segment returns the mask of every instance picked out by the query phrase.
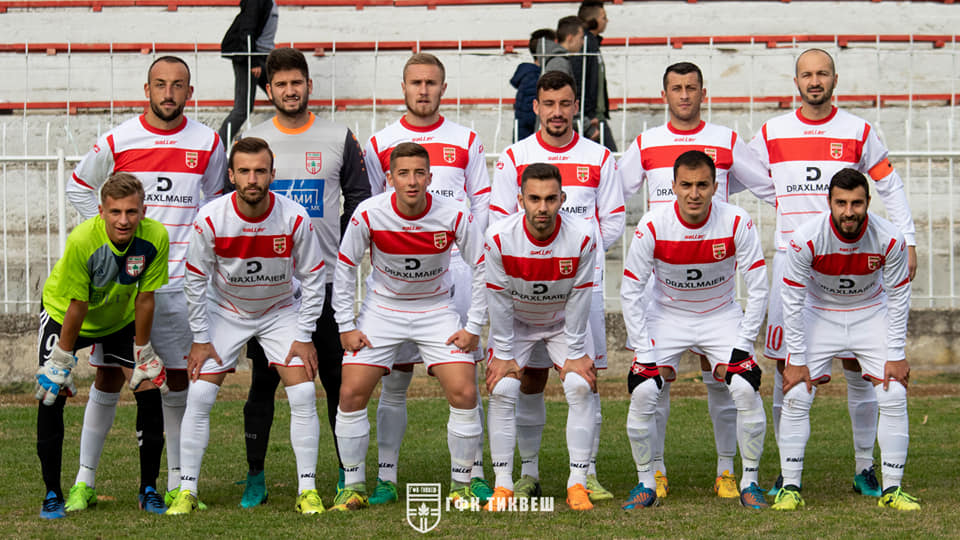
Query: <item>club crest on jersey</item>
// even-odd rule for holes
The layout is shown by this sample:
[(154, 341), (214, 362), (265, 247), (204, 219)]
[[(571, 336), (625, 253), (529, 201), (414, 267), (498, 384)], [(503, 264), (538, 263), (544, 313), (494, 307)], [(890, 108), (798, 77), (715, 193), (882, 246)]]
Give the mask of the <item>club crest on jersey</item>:
[(286, 246), (287, 246), (285, 237), (278, 237), (273, 239), (273, 249), (275, 253), (279, 254), (283, 254), (286, 250)]
[(716, 162), (717, 160), (717, 152), (716, 148), (710, 147), (705, 147), (703, 150), (704, 153), (710, 157), (712, 161)]
[(185, 163), (187, 167), (191, 168), (195, 168), (198, 166), (199, 162), (198, 152), (194, 151), (185, 151)]
[(573, 271), (573, 259), (561, 259), (557, 262), (559, 262), (559, 270), (561, 275), (570, 275)]
[(452, 147), (443, 147), (443, 157), (444, 161), (453, 164), (456, 160), (456, 149)]
[(435, 232), (434, 235), (434, 246), (438, 249), (444, 249), (447, 245), (447, 236), (446, 232)]
[(881, 257), (878, 255), (869, 255), (867, 258), (867, 265), (869, 270), (874, 271), (880, 268), (881, 264)]
[(582, 183), (586, 183), (589, 179), (590, 176), (589, 167), (581, 167), (577, 166), (576, 176), (577, 180)]
[(145, 256), (140, 255), (138, 256), (128, 256), (126, 259), (126, 273), (132, 277), (138, 277), (142, 272), (144, 268)]
[(426, 533), (432, 530), (439, 524), (441, 517), (441, 486), (438, 482), (433, 484), (419, 483), (408, 483), (406, 487), (406, 501), (407, 505), (406, 512), (408, 524), (417, 532)]
[(726, 250), (726, 245), (723, 243), (716, 243), (712, 245), (713, 249), (713, 255), (715, 259), (720, 260), (724, 259), (727, 253)]
[(319, 173), (322, 167), (322, 159), (321, 152), (305, 152), (305, 169), (310, 174), (315, 174)]
[(830, 156), (834, 159), (840, 159), (843, 154), (843, 142), (832, 142), (830, 145)]

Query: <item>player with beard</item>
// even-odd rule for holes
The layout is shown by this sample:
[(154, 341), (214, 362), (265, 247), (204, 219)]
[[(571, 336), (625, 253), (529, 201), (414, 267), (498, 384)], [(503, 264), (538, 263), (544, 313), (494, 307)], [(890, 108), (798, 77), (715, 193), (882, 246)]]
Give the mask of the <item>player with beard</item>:
[(869, 384), (879, 406), (877, 437), (881, 452), (883, 492), (877, 505), (904, 511), (920, 510), (918, 500), (901, 489), (909, 442), (907, 391), (910, 369), (904, 353), (911, 289), (907, 248), (903, 233), (892, 223), (868, 212), (870, 200), (868, 180), (863, 173), (846, 167), (832, 176), (828, 190), (829, 212), (808, 219), (792, 233), (782, 279), (784, 334), (788, 352), (783, 375), (785, 393), (779, 435), (783, 484), (772, 507), (776, 510), (797, 510), (805, 505), (800, 493), (805, 447), (811, 434), (810, 410), (818, 385), (829, 380), (833, 358), (848, 350), (856, 355), (863, 370), (862, 379)]
[[(772, 204), (775, 194), (766, 171), (744, 141), (730, 128), (702, 121), (700, 111), (706, 93), (700, 69), (689, 61), (669, 65), (664, 72), (662, 96), (668, 108), (669, 119), (666, 124), (648, 129), (631, 142), (618, 164), (624, 184), (624, 201), (629, 200), (646, 182), (648, 209), (673, 203), (676, 199), (672, 190), (674, 161), (685, 151), (701, 150), (711, 156), (716, 168), (716, 184), (715, 201), (727, 202), (730, 194), (748, 187), (758, 197)], [(724, 382), (714, 377), (708, 359), (698, 351), (694, 351), (699, 355), (702, 377), (708, 391), (708, 409), (712, 421), (717, 455), (714, 491), (720, 498), (735, 498), (739, 496), (734, 466), (737, 447), (736, 430), (737, 409)], [(677, 376), (668, 367), (661, 371), (664, 381), (657, 408), (657, 437), (655, 441), (653, 464), (657, 486), (657, 498), (663, 500), (668, 494), (667, 470), (664, 460), (665, 431), (670, 409), (670, 386)], [(652, 287), (654, 281), (648, 281), (648, 287)]]
[[(225, 171), (226, 157), (217, 132), (183, 115), (183, 110), (193, 91), (188, 64), (178, 57), (162, 56), (151, 64), (144, 90), (150, 105), (144, 114), (130, 119), (101, 136), (92, 149), (77, 166), (66, 188), (66, 196), (83, 218), (97, 215), (97, 190), (114, 171), (133, 173), (141, 182), (145, 191), (145, 210), (148, 216), (164, 224), (169, 234), (169, 283), (156, 292), (152, 335), (156, 353), (166, 366), (170, 391), (162, 397), (156, 389), (142, 389), (137, 392), (137, 437), (140, 444), (142, 491), (154, 484), (158, 474), (163, 446), (163, 433), (166, 426), (168, 475), (166, 505), (175, 497), (180, 475), (179, 438), (181, 420), (186, 404), (187, 377), (186, 372), (190, 335), (183, 292), (184, 262), (191, 225), (200, 205), (221, 194)], [(66, 503), (67, 512), (81, 510), (96, 503), (95, 476), (105, 440), (113, 422), (124, 377), (120, 369), (99, 369), (85, 410), (80, 449), (80, 467)], [(158, 513), (165, 511), (164, 501), (148, 493), (144, 496), (143, 508)], [(95, 349), (90, 359), (92, 366), (105, 367), (102, 351)]]
[[(838, 79), (833, 58), (821, 49), (809, 49), (797, 57), (794, 80), (803, 103), (798, 110), (767, 120), (749, 145), (769, 171), (770, 182), (777, 192), (776, 250), (773, 261), (772, 285), (768, 308), (765, 356), (777, 361), (773, 402), (773, 421), (777, 436), (784, 393), (782, 374), (786, 354), (780, 289), (788, 245), (793, 231), (813, 215), (825, 211), (829, 180), (840, 169), (850, 167), (868, 174), (889, 215), (906, 238), (909, 273), (911, 280), (916, 272), (915, 230), (903, 183), (888, 159), (888, 151), (871, 125), (866, 121), (834, 106), (831, 100)], [(873, 457), (877, 426), (878, 404), (872, 386), (862, 378), (859, 364), (851, 354), (841, 354), (847, 386), (848, 408), (851, 419), (855, 456), (854, 491), (877, 498), (881, 494), (874, 470)], [(769, 494), (773, 495), (783, 485), (779, 477)]]
[[(533, 135), (508, 147), (501, 155), (496, 167), (491, 188), (491, 220), (498, 220), (519, 211), (518, 198), (523, 170), (530, 164), (540, 162), (556, 164), (560, 170), (566, 199), (562, 210), (574, 217), (587, 221), (593, 229), (598, 247), (594, 271), (589, 323), (594, 349), (588, 352), (597, 370), (607, 367), (603, 288), (604, 252), (622, 235), (625, 218), (620, 177), (612, 152), (604, 147), (577, 134), (573, 128), (573, 121), (579, 106), (574, 91), (575, 86), (572, 77), (561, 72), (549, 72), (540, 77), (534, 107), (540, 120), (542, 129)], [(538, 453), (546, 414), (543, 393), (552, 363), (542, 347), (534, 349), (533, 358), (522, 371), (522, 384), (517, 403), (517, 439), (522, 465), (521, 479), (515, 484), (514, 494), (517, 498), (539, 495)], [(579, 486), (579, 492), (574, 494), (568, 489), (568, 499), (579, 501), (575, 506), (587, 506), (590, 501), (582, 502), (589, 496), (591, 501), (613, 499), (613, 495), (599, 483), (595, 472), (602, 417), (599, 393), (593, 393), (595, 415), (591, 455), (586, 486)]]
[[(277, 111), (273, 118), (251, 128), (244, 135), (265, 139), (274, 151), (276, 177), (269, 188), (299, 202), (307, 209), (318, 236), (327, 268), (334, 268), (341, 234), (358, 203), (370, 196), (370, 188), (359, 142), (347, 127), (319, 118), (308, 110), (308, 100), (313, 88), (304, 54), (292, 48), (273, 49), (267, 58), (267, 92)], [(267, 501), (267, 494), (264, 471), (265, 460), (274, 413), (274, 395), (281, 378), (268, 364), (263, 349), (256, 340), (251, 340), (246, 351), (252, 366), (252, 382), (244, 412), (245, 438), (249, 471), (240, 507), (249, 508)], [(328, 423), (334, 431), (343, 352), (331, 304), (333, 271), (327, 273), (324, 308), (311, 339), (318, 352), (318, 374), (326, 394)]]
[[(478, 235), (486, 229), (489, 204), (490, 181), (485, 161), (484, 147), (477, 133), (442, 116), (439, 111), (441, 99), (446, 89), (444, 65), (436, 56), (419, 52), (410, 57), (404, 66), (401, 86), (407, 111), (400, 119), (373, 135), (366, 144), (364, 155), (373, 195), (391, 190), (386, 181), (392, 150), (402, 142), (415, 142), (427, 149), (430, 155), (430, 167), (433, 178), (428, 189), (432, 195), (456, 200), (473, 214)], [(379, 460), (378, 485), (370, 497), (370, 504), (390, 503), (398, 500), (397, 486), (399, 453), (407, 422), (406, 397), (414, 366), (421, 361), (412, 345), (400, 345), (393, 371), (383, 377), (377, 412), (377, 437)], [(450, 270), (454, 281), (453, 294), (457, 311), (465, 325), (470, 303), (471, 269), (463, 260), (455, 246), (451, 254)], [(493, 491), (483, 477), (483, 448), (481, 444), (474, 462), (471, 484), (472, 493), (484, 502)], [(475, 355), (480, 359), (479, 349)]]

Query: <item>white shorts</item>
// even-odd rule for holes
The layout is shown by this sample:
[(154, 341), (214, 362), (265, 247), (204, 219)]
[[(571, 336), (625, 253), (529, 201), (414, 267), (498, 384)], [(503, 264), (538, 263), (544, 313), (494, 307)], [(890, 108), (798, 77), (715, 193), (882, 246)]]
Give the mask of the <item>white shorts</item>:
[(864, 378), (882, 381), (884, 365), (888, 359), (886, 332), (888, 326), (886, 306), (882, 306), (874, 309), (847, 312), (827, 311), (804, 307), (803, 311), (806, 354), (806, 362), (812, 382), (827, 383), (831, 376), (832, 359), (852, 352), (859, 361)]
[(251, 338), (256, 337), (264, 351), (270, 366), (286, 366), (291, 367), (304, 366), (300, 357), (293, 357), (288, 365), (284, 363), (297, 333), (299, 301), (292, 306), (279, 309), (258, 319), (243, 319), (234, 317), (213, 304), (208, 304), (208, 314), (211, 342), (223, 363), (219, 366), (213, 359), (208, 359), (201, 368), (200, 374), (211, 374), (231, 372), (235, 371), (238, 357), (241, 349)]
[[(764, 354), (767, 358), (782, 361), (786, 359), (787, 353), (784, 338), (782, 295), (783, 280), (786, 262), (786, 252), (777, 250), (774, 255), (772, 274), (773, 276), (768, 298), (767, 323), (765, 339)], [(856, 359), (855, 355), (848, 350), (837, 353), (836, 357), (844, 359)]]
[(184, 293), (180, 290), (174, 290), (169, 292), (158, 292), (154, 295), (155, 303), (153, 321), (151, 332), (151, 342), (156, 353), (163, 360), (165, 367), (169, 370), (187, 370), (187, 359), (192, 341), (192, 333), (190, 329), (186, 302)]
[(648, 332), (653, 344), (652, 350), (656, 365), (660, 367), (671, 367), (675, 374), (679, 368), (680, 359), (684, 351), (696, 347), (709, 361), (714, 377), (718, 366), (728, 364), (739, 332), (739, 324), (744, 314), (739, 304), (735, 302), (723, 309), (712, 313), (708, 316), (700, 316), (696, 318), (686, 317), (652, 306), (647, 319)]
[[(553, 367), (559, 370), (565, 366), (565, 360), (569, 358), (566, 337), (563, 323), (542, 327), (531, 326), (515, 320), (514, 325), (514, 338), (513, 345), (514, 359), (521, 369), (526, 367), (543, 369)], [(592, 359), (593, 342), (589, 331), (586, 336), (585, 349)], [(547, 364), (543, 361), (545, 357), (551, 363)], [(532, 354), (536, 350), (542, 354)]]
[(389, 373), (395, 365), (399, 350), (406, 344), (411, 344), (427, 368), (428, 373), (432, 373), (432, 368), (437, 365), (453, 363), (467, 363), (475, 366), (475, 352), (462, 352), (454, 344), (446, 345), (447, 339), (461, 328), (460, 319), (452, 304), (439, 307), (425, 305), (422, 309), (412, 300), (408, 310), (397, 310), (378, 305), (368, 299), (362, 305), (357, 318), (357, 328), (366, 335), (372, 347), (366, 347), (354, 352), (344, 352), (343, 365), (353, 364), (382, 367)]

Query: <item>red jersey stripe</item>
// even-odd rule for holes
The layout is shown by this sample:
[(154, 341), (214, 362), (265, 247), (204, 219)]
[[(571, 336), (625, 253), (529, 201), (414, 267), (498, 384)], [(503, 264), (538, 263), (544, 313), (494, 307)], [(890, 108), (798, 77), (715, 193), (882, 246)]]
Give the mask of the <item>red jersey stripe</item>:
[(813, 257), (812, 269), (821, 274), (833, 276), (846, 275), (870, 275), (880, 269), (885, 263), (885, 257), (879, 254), (863, 253), (844, 254), (836, 253), (830, 253)]
[(557, 281), (574, 277), (579, 265), (579, 258), (560, 258), (556, 257), (546, 258), (532, 258), (503, 255), (502, 260), (505, 273), (509, 276), (527, 281)]
[(455, 234), (450, 231), (410, 231), (370, 230), (370, 243), (383, 253), (403, 255), (429, 255), (441, 253), (450, 249), (455, 238)]
[(805, 161), (809, 162), (833, 160), (844, 163), (858, 163), (862, 154), (863, 146), (862, 141), (846, 139), (819, 137), (804, 137), (802, 138), (778, 138), (767, 141), (770, 165), (785, 162)]
[(211, 150), (195, 150), (171, 147), (142, 149), (138, 148), (125, 150), (114, 154), (115, 170), (133, 170), (143, 172), (166, 172), (173, 173), (202, 174), (206, 169), (212, 154)]
[(293, 242), (292, 235), (265, 235), (261, 236), (220, 237), (215, 239), (214, 251), (217, 256), (228, 258), (289, 258), (292, 252)]
[(642, 149), (642, 168), (647, 171), (662, 168), (673, 168), (674, 163), (679, 156), (687, 151), (695, 150), (705, 152), (708, 148), (715, 153), (715, 164), (718, 169), (728, 170), (733, 165), (733, 155), (731, 149), (717, 146), (700, 144), (679, 144), (667, 146), (654, 146)]
[(678, 265), (701, 264), (708, 264), (722, 261), (735, 255), (735, 245), (732, 237), (692, 241), (678, 241), (658, 240), (654, 250), (654, 258), (669, 264)]

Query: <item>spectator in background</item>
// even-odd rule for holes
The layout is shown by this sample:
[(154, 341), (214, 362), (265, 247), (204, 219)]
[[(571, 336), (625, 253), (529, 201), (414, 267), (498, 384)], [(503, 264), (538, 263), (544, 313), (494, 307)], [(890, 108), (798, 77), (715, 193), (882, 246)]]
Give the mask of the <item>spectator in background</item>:
[(566, 66), (567, 74), (573, 75), (572, 67), (569, 57), (577, 54), (581, 54), (583, 50), (585, 35), (585, 26), (583, 21), (577, 16), (569, 16), (559, 19), (556, 34), (558, 43), (565, 52), (564, 56), (556, 57), (547, 62), (544, 72), (555, 70), (565, 70), (563, 69), (554, 69), (551, 61), (558, 63), (562, 60), (562, 65)]
[(513, 142), (524, 139), (535, 132), (538, 124), (536, 115), (533, 109), (533, 101), (536, 97), (536, 87), (541, 71), (542, 62), (541, 57), (537, 55), (537, 50), (541, 43), (555, 42), (556, 36), (553, 30), (544, 28), (535, 31), (530, 35), (529, 48), (535, 63), (524, 62), (519, 65), (510, 81), (511, 85), (517, 90), (514, 106), (516, 125)]
[(273, 48), (278, 22), (278, 11), (276, 3), (272, 0), (240, 0), (240, 11), (227, 31), (221, 43), (221, 54), (232, 61), (235, 79), (234, 106), (219, 129), (220, 138), (227, 149), (247, 118), (249, 112), (253, 107), (256, 95), (255, 85), (266, 91), (267, 80), (265, 67), (266, 57)]
[(600, 133), (601, 123), (604, 133), (602, 143), (613, 152), (617, 149), (609, 123), (609, 105), (604, 63), (600, 54), (601, 34), (606, 28), (608, 21), (602, 1), (587, 1), (581, 3), (577, 16), (583, 20), (588, 31), (585, 37), (586, 45), (586, 56), (574, 56), (570, 58), (575, 80), (580, 87), (577, 92), (578, 99), (582, 96), (581, 103), (584, 136), (596, 141), (601, 141)]

